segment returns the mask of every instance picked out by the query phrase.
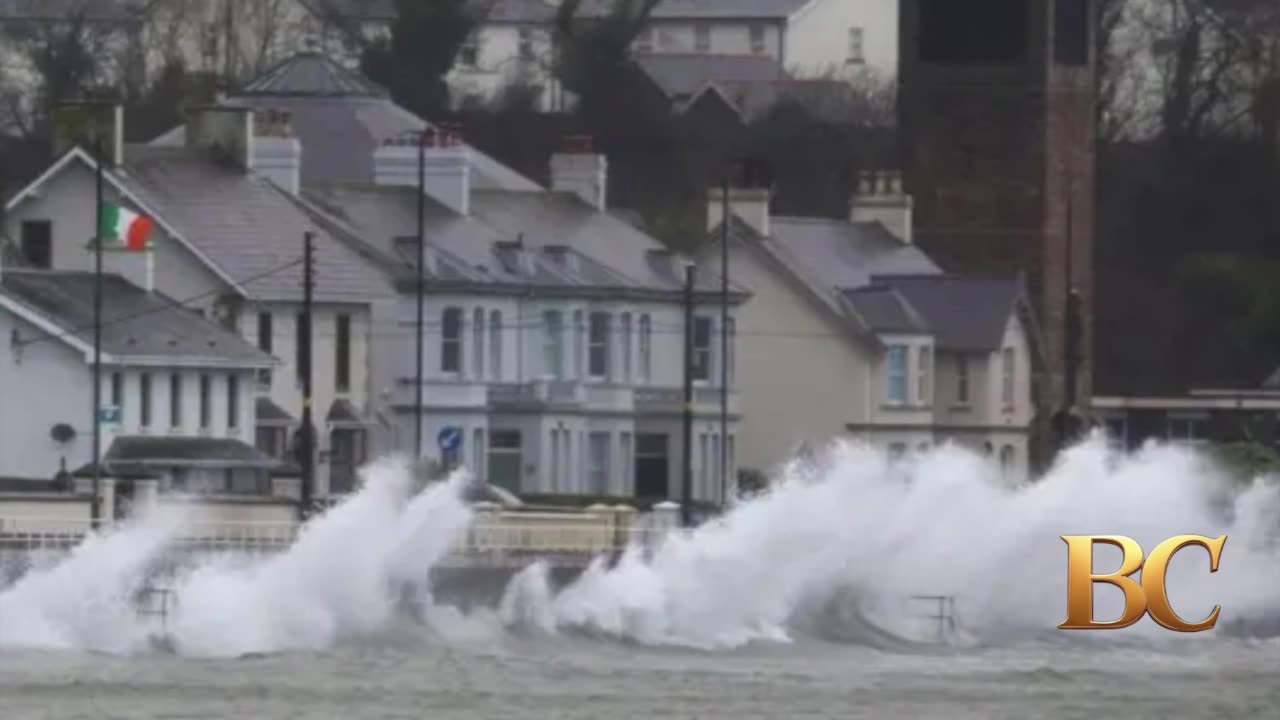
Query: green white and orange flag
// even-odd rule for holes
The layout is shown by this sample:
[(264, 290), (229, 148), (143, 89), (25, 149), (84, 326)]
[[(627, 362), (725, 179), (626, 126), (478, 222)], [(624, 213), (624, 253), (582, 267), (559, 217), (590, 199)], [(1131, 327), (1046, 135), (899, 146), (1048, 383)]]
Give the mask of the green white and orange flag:
[(104, 203), (100, 222), (99, 235), (105, 241), (111, 240), (128, 251), (142, 251), (147, 248), (149, 239), (154, 230), (154, 221), (149, 217), (133, 212), (126, 208), (108, 203)]

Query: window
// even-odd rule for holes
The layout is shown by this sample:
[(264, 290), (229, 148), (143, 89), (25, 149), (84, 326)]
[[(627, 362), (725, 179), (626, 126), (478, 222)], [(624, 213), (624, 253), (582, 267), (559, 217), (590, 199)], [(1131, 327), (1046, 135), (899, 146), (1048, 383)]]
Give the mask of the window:
[(1015, 400), (1014, 390), (1015, 386), (1014, 380), (1015, 376), (1015, 357), (1013, 349), (1007, 348), (1002, 351), (1002, 389), (1001, 393), (1002, 403), (1006, 410), (1013, 409)]
[(624, 495), (633, 494), (633, 467), (634, 459), (632, 455), (632, 437), (630, 433), (620, 433), (619, 446), (619, 475), (622, 486), (619, 494)]
[(917, 383), (917, 400), (919, 404), (927, 404), (931, 396), (931, 387), (932, 355), (931, 348), (921, 346), (918, 350)]
[(349, 315), (340, 314), (335, 317), (335, 388), (337, 392), (342, 393), (348, 392), (350, 388), (351, 352), (351, 319)]
[(140, 426), (148, 429), (151, 425), (151, 412), (152, 396), (151, 375), (148, 373), (143, 373), (140, 377)]
[(766, 52), (765, 41), (765, 29), (763, 25), (753, 24), (749, 28), (749, 40), (750, 52), (753, 54), (762, 54)]
[(310, 336), (309, 325), (309, 319), (305, 313), (299, 312), (296, 317), (295, 358), (295, 368), (297, 380), (300, 386), (303, 381), (303, 350), (309, 347), (309, 340)]
[(1127, 426), (1126, 416), (1122, 415), (1113, 415), (1104, 418), (1104, 427), (1107, 440), (1108, 446), (1113, 452), (1122, 452), (1126, 450), (1128, 445)]
[(550, 431), (551, 459), (549, 483), (552, 492), (558, 491), (561, 483), (561, 457), (560, 430), (553, 427)]
[(178, 373), (173, 373), (170, 378), (169, 398), (170, 400), (170, 427), (179, 429), (182, 425), (182, 376)]
[(479, 39), (477, 33), (474, 32), (468, 36), (459, 49), (458, 59), (460, 64), (464, 67), (474, 67), (478, 65), (479, 53)]
[(887, 377), (886, 400), (892, 404), (905, 404), (907, 400), (907, 366), (908, 362), (907, 347), (902, 345), (890, 345), (887, 352)]
[(669, 481), (670, 461), (668, 449), (668, 434), (637, 434), (635, 440), (635, 493), (637, 497), (654, 498), (668, 498), (670, 489)]
[(489, 320), (490, 346), (489, 350), (490, 366), (490, 377), (496, 380), (500, 380), (502, 376), (502, 357), (503, 333), (501, 312), (497, 310), (490, 311)]
[(239, 386), (239, 378), (234, 375), (229, 375), (227, 379), (227, 404), (228, 428), (233, 430), (238, 429), (240, 425)]
[(610, 463), (610, 449), (611, 435), (607, 432), (594, 432), (589, 435), (589, 492), (605, 496), (609, 491)]
[(646, 383), (650, 380), (652, 368), (651, 345), (651, 320), (649, 314), (642, 314), (639, 319), (639, 378), (640, 383)]
[(852, 64), (861, 64), (865, 62), (864, 47), (864, 32), (862, 27), (853, 27), (849, 29), (849, 39), (847, 63)]
[(609, 349), (611, 316), (605, 312), (593, 312), (590, 316), (590, 327), (588, 363), (588, 370), (590, 377), (600, 379), (610, 377), (610, 356)]
[(1166, 420), (1166, 436), (1168, 441), (1180, 443), (1195, 443), (1206, 439), (1207, 416), (1195, 413), (1170, 413)]
[(534, 59), (533, 36), (533, 29), (526, 27), (521, 27), (518, 31), (518, 59), (527, 61)]
[(255, 447), (268, 456), (279, 459), (283, 459), (285, 451), (285, 429), (280, 427), (258, 426), (255, 432)]
[(473, 375), (477, 378), (483, 378), (484, 368), (485, 314), (483, 308), (476, 308), (473, 313), (472, 329), (473, 341), (472, 359), (473, 363)]
[(1091, 14), (1089, 4), (1090, 0), (1055, 0), (1054, 41), (1055, 62), (1069, 66), (1082, 66), (1087, 64), (1089, 55), (1089, 26)]
[(116, 409), (122, 418), (123, 414), (124, 390), (124, 378), (122, 373), (118, 372), (114, 372), (111, 376), (110, 383), (110, 391), (111, 403)]
[(965, 355), (961, 354), (956, 356), (956, 402), (959, 404), (968, 404), (970, 395), (969, 358)]
[(522, 440), (520, 432), (515, 430), (491, 430), (487, 463), (489, 484), (498, 486), (514, 492), (519, 492), (522, 462), (521, 451)]
[(478, 428), (473, 431), (473, 442), (472, 451), (473, 455), (472, 464), (472, 470), (474, 477), (485, 480), (484, 471), (485, 447), (484, 429)]
[(546, 375), (556, 378), (562, 377), (563, 369), (563, 337), (562, 316), (560, 311), (548, 310), (543, 313), (544, 345), (544, 368)]
[(572, 349), (573, 377), (580, 378), (583, 374), (583, 369), (582, 364), (584, 360), (585, 352), (585, 337), (586, 331), (583, 312), (579, 310), (574, 312), (573, 318), (574, 326), (574, 341)]
[(708, 435), (704, 433), (700, 433), (698, 439), (698, 484), (703, 487), (707, 486), (709, 480), (710, 464), (708, 453)]
[(258, 336), (258, 347), (264, 352), (270, 354), (273, 349), (273, 315), (269, 312), (262, 312), (258, 314), (257, 328)]
[(623, 312), (620, 319), (621, 327), (620, 331), (621, 339), (622, 369), (622, 381), (625, 383), (630, 383), (632, 379), (632, 365), (633, 361), (632, 354), (633, 345), (632, 338), (632, 315), (628, 312)]
[(32, 267), (40, 269), (52, 269), (52, 222), (47, 220), (37, 220), (35, 221), (23, 221), (20, 230), (20, 247), (23, 258)]
[(725, 365), (726, 375), (726, 383), (731, 386), (735, 383), (736, 373), (736, 319), (731, 317), (727, 319), (727, 326), (728, 346), (727, 361)]
[(441, 331), (440, 368), (442, 372), (451, 373), (458, 373), (461, 369), (462, 339), (462, 308), (450, 307), (444, 310), (442, 314)]
[(711, 53), (711, 28), (709, 24), (704, 23), (700, 23), (695, 26), (695, 51), (699, 53)]
[(634, 48), (636, 52), (643, 53), (649, 53), (653, 51), (653, 27), (645, 27), (638, 32), (634, 44)]
[(919, 56), (922, 61), (929, 63), (967, 65), (993, 64), (1002, 65), (1021, 63), (1026, 56), (1029, 22), (1029, 3), (1024, 0), (967, 0), (963, 3), (952, 0), (919, 0), (918, 22)]
[(710, 484), (704, 497), (706, 499), (710, 499), (719, 496), (718, 488), (721, 484), (721, 452), (720, 437), (717, 433), (710, 436), (711, 448), (711, 463)]
[(693, 326), (693, 355), (692, 370), (693, 380), (709, 381), (711, 376), (712, 340), (712, 321), (710, 317), (704, 316), (695, 316)]
[(202, 429), (208, 429), (211, 425), (211, 392), (212, 386), (211, 377), (207, 375), (201, 375), (199, 383), (199, 412), (200, 422), (199, 427)]
[[(269, 312), (259, 312), (257, 322), (258, 346), (264, 353), (271, 355), (273, 351), (274, 330), (273, 325), (273, 315)], [(269, 390), (272, 380), (272, 371), (269, 367), (258, 370), (258, 384), (261, 389)]]
[(332, 431), (330, 435), (330, 460), (329, 489), (331, 494), (346, 494), (355, 491), (358, 479), (356, 469), (366, 461), (366, 433), (362, 430), (351, 428), (339, 428)]

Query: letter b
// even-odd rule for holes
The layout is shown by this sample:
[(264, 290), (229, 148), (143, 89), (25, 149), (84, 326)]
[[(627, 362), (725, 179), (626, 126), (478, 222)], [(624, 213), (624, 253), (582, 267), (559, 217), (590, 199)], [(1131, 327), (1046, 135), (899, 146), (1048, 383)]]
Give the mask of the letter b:
[[(1181, 619), (1172, 609), (1165, 584), (1168, 565), (1174, 554), (1186, 546), (1203, 546), (1209, 553), (1211, 562), (1210, 571), (1216, 573), (1226, 536), (1215, 539), (1192, 535), (1183, 535), (1166, 540), (1155, 548), (1145, 563), (1141, 547), (1132, 539), (1121, 536), (1061, 536), (1068, 546), (1067, 616), (1059, 629), (1121, 629), (1135, 624), (1147, 613), (1164, 628), (1181, 632), (1197, 632), (1214, 628), (1221, 608), (1216, 605), (1208, 619), (1200, 623), (1189, 623)], [(1093, 586), (1094, 582), (1105, 582), (1119, 587), (1125, 596), (1125, 610), (1118, 620), (1111, 622), (1094, 622), (1093, 617)], [(1105, 544), (1120, 548), (1123, 554), (1121, 566), (1116, 572), (1105, 575), (1094, 575), (1092, 565), (1094, 544)], [(1129, 577), (1140, 569), (1144, 570), (1140, 583)]]

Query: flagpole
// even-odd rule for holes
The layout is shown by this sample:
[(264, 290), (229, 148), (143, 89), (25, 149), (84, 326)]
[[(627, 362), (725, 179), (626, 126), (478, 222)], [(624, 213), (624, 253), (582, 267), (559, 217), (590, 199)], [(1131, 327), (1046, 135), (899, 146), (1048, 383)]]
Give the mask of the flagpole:
[(102, 244), (103, 192), (103, 149), (100, 130), (94, 138), (95, 167), (94, 267), (93, 348), (93, 366), (92, 389), (93, 404), (92, 423), (92, 481), (91, 528), (98, 529), (101, 518), (101, 422), (99, 417), (101, 404), (101, 326), (103, 249)]

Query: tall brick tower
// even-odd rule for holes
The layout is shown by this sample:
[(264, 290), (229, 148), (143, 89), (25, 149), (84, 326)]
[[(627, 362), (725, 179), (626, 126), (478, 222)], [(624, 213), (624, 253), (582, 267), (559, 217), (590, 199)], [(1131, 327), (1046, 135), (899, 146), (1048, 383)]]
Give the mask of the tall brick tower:
[[(1045, 360), (1035, 378), (1040, 414), (1036, 436), (1041, 461), (1057, 443), (1048, 418), (1068, 406), (1083, 410), (1091, 393), (1095, 155), (1095, 4), (1093, 0), (901, 0), (899, 118), (905, 182), (915, 201), (915, 224), (919, 244), (950, 271), (1024, 272), (1042, 334)], [(1073, 383), (1066, 382), (1069, 291), (1078, 292), (1080, 325), (1073, 402), (1066, 402)]]

